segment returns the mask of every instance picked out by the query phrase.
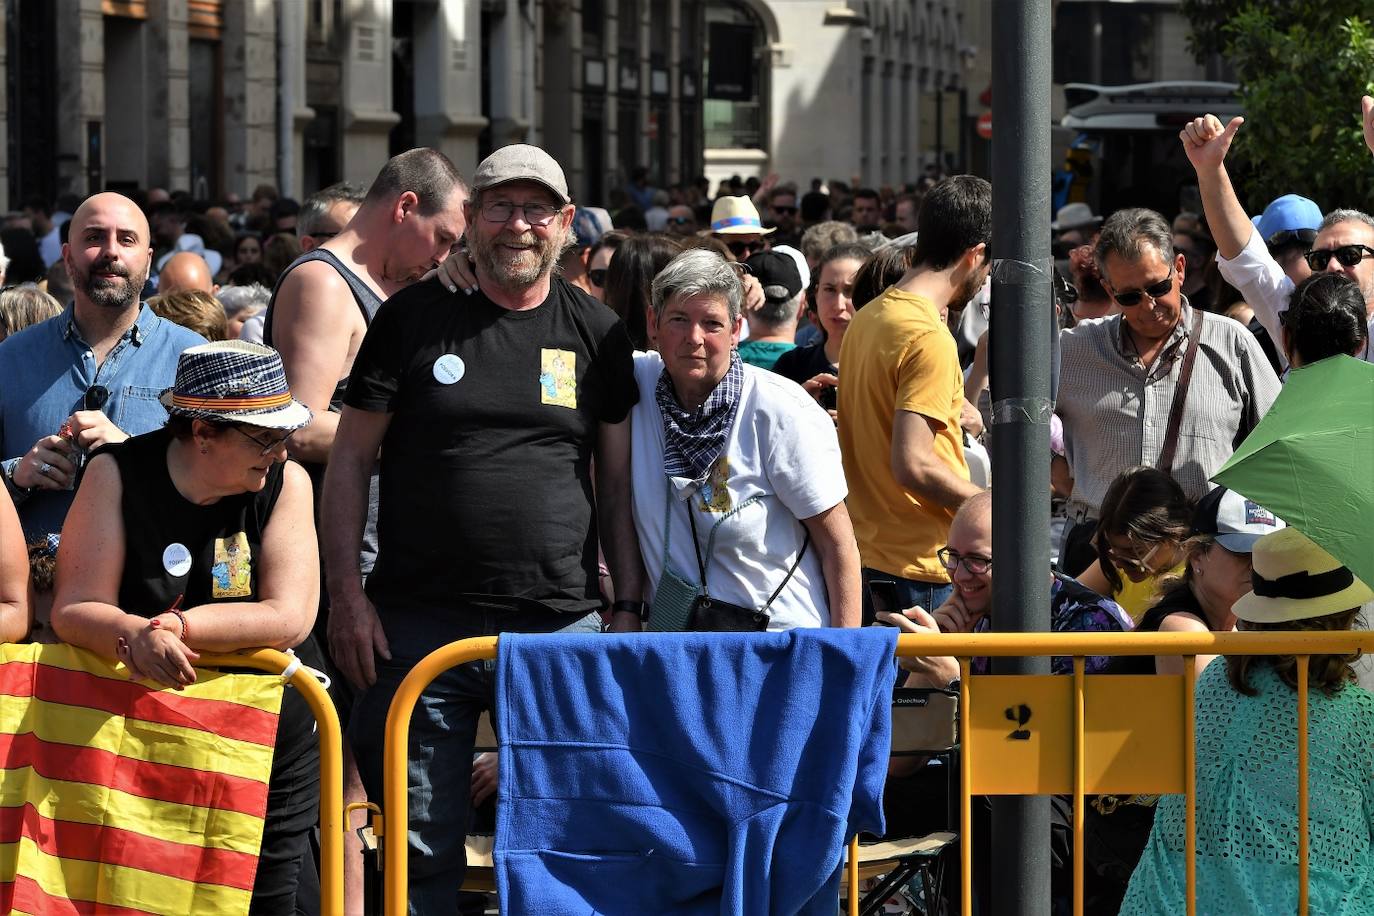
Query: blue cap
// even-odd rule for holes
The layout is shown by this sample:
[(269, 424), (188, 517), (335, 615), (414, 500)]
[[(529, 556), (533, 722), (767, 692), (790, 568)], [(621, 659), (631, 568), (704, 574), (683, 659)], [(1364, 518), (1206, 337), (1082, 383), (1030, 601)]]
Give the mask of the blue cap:
[(1256, 225), (1262, 239), (1267, 242), (1278, 232), (1304, 229), (1317, 230), (1320, 226), (1323, 216), (1319, 207), (1310, 199), (1296, 195), (1288, 194), (1278, 198), (1268, 205)]

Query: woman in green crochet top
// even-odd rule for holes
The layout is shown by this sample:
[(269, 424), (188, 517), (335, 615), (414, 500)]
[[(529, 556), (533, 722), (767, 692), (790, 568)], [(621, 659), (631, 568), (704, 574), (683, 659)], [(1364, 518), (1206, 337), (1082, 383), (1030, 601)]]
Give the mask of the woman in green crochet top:
[[(1196, 896), (1199, 914), (1267, 914), (1296, 912), (1298, 892), (1296, 657), (1288, 656), (1229, 656), (1213, 662), (1198, 678), (1196, 693)], [(1374, 913), (1374, 695), (1354, 684), (1353, 655), (1312, 655), (1309, 670), (1309, 912), (1325, 915)], [(1374, 591), (1296, 529), (1287, 528), (1257, 540), (1253, 556), (1255, 589), (1233, 607), (1241, 630), (1350, 630), (1362, 605), (1374, 599)], [(1185, 913), (1184, 796), (1168, 796), (1160, 801), (1148, 845), (1132, 877), (1122, 909), (1122, 915)]]

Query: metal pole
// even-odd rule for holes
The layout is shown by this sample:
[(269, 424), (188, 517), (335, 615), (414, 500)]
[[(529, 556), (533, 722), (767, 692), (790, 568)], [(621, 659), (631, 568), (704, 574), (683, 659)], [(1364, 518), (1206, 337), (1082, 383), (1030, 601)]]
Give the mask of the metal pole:
[[(999, 546), (994, 584), (994, 629), (1005, 632), (1049, 631), (1049, 473), (1050, 355), (1053, 316), (1049, 235), (1051, 188), (1050, 135), (1051, 0), (996, 0), (993, 4), (993, 93), (996, 109), (992, 154), (994, 291), (991, 323), (992, 447), (994, 490), (994, 543)], [(1048, 916), (1050, 911), (1049, 798), (1040, 797), (997, 797), (993, 801), (991, 882), (993, 916)], [(1009, 674), (1048, 674), (1048, 657), (997, 659), (993, 670)], [(1034, 709), (1022, 728), (1035, 730)]]

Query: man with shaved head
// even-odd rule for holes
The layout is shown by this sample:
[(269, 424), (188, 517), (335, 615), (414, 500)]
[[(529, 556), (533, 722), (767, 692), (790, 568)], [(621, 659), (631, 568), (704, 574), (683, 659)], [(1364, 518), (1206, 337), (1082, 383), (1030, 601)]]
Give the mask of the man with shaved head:
[(159, 275), (158, 295), (166, 295), (187, 290), (194, 290), (214, 295), (218, 290), (209, 266), (203, 257), (193, 252), (176, 253), (166, 261)]
[(157, 396), (173, 384), (180, 351), (205, 342), (203, 337), (156, 316), (140, 299), (152, 255), (148, 222), (136, 203), (116, 193), (100, 193), (86, 200), (71, 218), (68, 244), (62, 246), (62, 257), (74, 286), (73, 300), (60, 315), (6, 338), (0, 345), (0, 467), (29, 541), (60, 531), (87, 453), (96, 447), (161, 427), (168, 417)]

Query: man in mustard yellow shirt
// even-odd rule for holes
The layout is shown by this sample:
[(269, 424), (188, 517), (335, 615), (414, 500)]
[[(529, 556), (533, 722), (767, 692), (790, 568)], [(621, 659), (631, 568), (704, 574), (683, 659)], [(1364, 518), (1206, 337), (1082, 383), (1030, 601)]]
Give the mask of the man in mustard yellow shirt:
[[(898, 282), (859, 309), (846, 332), (841, 351), (842, 380), (838, 388), (839, 435), (849, 492), (847, 503), (860, 548), (865, 584), (874, 579), (894, 580), (901, 606), (939, 607), (950, 595), (949, 577), (935, 554), (945, 545), (955, 509), (980, 489), (970, 482), (959, 431), (964, 385), (955, 342), (945, 323), (949, 310), (961, 310), (982, 287), (990, 270), (991, 186), (981, 178), (964, 175), (945, 179), (928, 193), (920, 211), (915, 263)], [(865, 621), (873, 619), (865, 587)]]

